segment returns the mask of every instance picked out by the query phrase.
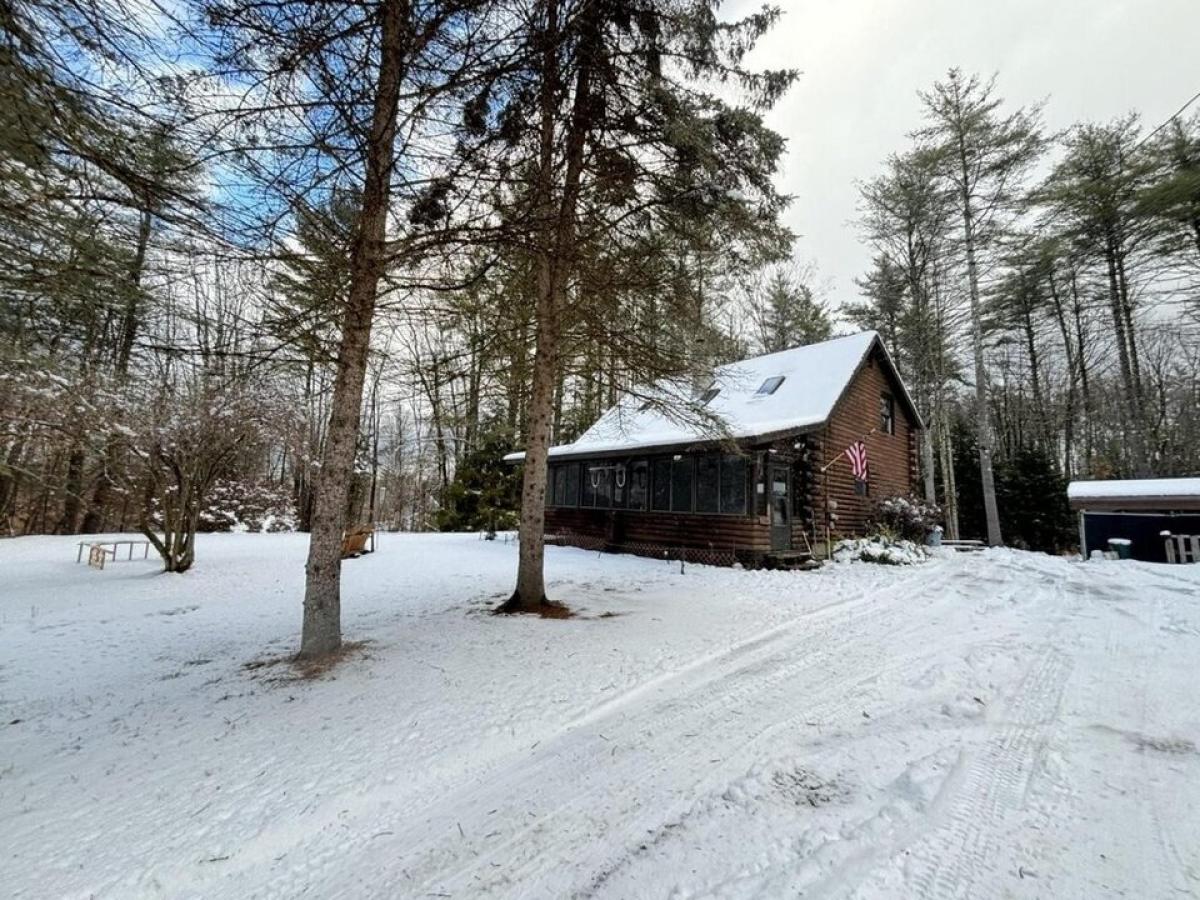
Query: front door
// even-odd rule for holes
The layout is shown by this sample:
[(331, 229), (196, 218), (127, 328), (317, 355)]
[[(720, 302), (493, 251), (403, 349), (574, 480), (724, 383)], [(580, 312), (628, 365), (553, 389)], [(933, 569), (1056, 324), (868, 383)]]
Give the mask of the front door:
[(773, 551), (791, 550), (791, 520), (792, 516), (791, 499), (791, 475), (789, 466), (774, 464), (769, 467), (770, 481), (771, 533), (771, 546)]

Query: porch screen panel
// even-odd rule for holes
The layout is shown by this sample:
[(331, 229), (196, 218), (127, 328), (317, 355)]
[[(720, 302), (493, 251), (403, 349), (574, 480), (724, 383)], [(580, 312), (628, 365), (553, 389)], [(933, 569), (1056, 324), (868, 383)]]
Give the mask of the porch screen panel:
[(605, 463), (597, 466), (588, 473), (589, 482), (596, 482), (595, 495), (595, 506), (599, 508), (608, 508), (612, 507), (613, 491), (613, 478), (614, 474), (610, 464)]
[(731, 454), (722, 457), (720, 479), (720, 508), (721, 513), (745, 515), (746, 511), (747, 463), (745, 457)]
[(580, 465), (577, 463), (570, 463), (565, 466), (566, 473), (565, 482), (565, 501), (564, 505), (571, 507), (576, 506), (579, 502), (580, 476)]
[(566, 505), (566, 466), (559, 465), (554, 467), (552, 471), (553, 477), (553, 505), (560, 507)]
[(715, 513), (719, 511), (720, 477), (720, 457), (716, 455), (707, 455), (696, 458), (696, 511), (704, 513)]
[(671, 483), (672, 463), (669, 459), (657, 459), (653, 461), (652, 482), (652, 509), (656, 511), (669, 511), (671, 507)]
[(693, 461), (691, 457), (684, 456), (680, 459), (673, 461), (671, 469), (671, 510), (677, 512), (690, 512), (692, 508)]
[(628, 474), (628, 508), (632, 510), (645, 510), (646, 506), (648, 486), (648, 464), (646, 460), (636, 460), (630, 464)]
[(629, 468), (626, 462), (617, 463), (610, 473), (610, 477), (612, 493), (612, 508), (621, 509), (626, 509), (629, 486)]
[(593, 484), (592, 474), (590, 470), (590, 464), (584, 462), (581, 466), (581, 495), (580, 506), (590, 508), (597, 506), (596, 489)]

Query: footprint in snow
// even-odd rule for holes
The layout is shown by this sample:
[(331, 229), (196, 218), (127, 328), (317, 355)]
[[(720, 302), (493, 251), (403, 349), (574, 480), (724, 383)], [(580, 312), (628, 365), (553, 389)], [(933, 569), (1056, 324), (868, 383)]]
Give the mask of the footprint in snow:
[(187, 606), (177, 607), (171, 609), (161, 610), (155, 613), (147, 613), (148, 616), (154, 615), (165, 616), (173, 616), (186, 614), (197, 610), (201, 607), (197, 605), (191, 605)]

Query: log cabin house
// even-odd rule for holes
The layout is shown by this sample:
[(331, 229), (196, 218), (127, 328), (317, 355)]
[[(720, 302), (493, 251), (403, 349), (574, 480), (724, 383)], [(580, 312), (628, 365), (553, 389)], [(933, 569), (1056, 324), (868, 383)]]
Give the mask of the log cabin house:
[[(922, 422), (878, 334), (870, 331), (753, 358), (717, 368), (709, 385), (692, 387), (692, 406), (709, 412), (720, 427), (664, 412), (664, 403), (629, 396), (608, 411), (573, 443), (550, 449), (546, 499), (546, 540), (576, 546), (713, 564), (786, 565), (826, 555), (832, 539), (863, 534), (875, 500), (913, 493), (917, 483), (916, 441)], [(861, 439), (867, 448), (869, 476), (865, 483), (854, 478), (845, 450)], [(659, 385), (653, 391), (666, 398), (679, 386)], [(505, 459), (517, 463), (524, 455), (516, 452)]]

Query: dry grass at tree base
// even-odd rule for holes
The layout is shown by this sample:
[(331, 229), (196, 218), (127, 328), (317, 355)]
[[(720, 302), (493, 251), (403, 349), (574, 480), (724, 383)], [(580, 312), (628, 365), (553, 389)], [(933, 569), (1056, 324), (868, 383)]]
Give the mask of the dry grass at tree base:
[(323, 677), (348, 659), (353, 658), (363, 659), (368, 657), (366, 649), (371, 642), (367, 640), (343, 642), (335, 651), (315, 659), (303, 658), (293, 654), (283, 656), (253, 660), (243, 664), (243, 669), (253, 672), (285, 665), (290, 668), (292, 674), (281, 674), (267, 679), (273, 681), (313, 680)]

